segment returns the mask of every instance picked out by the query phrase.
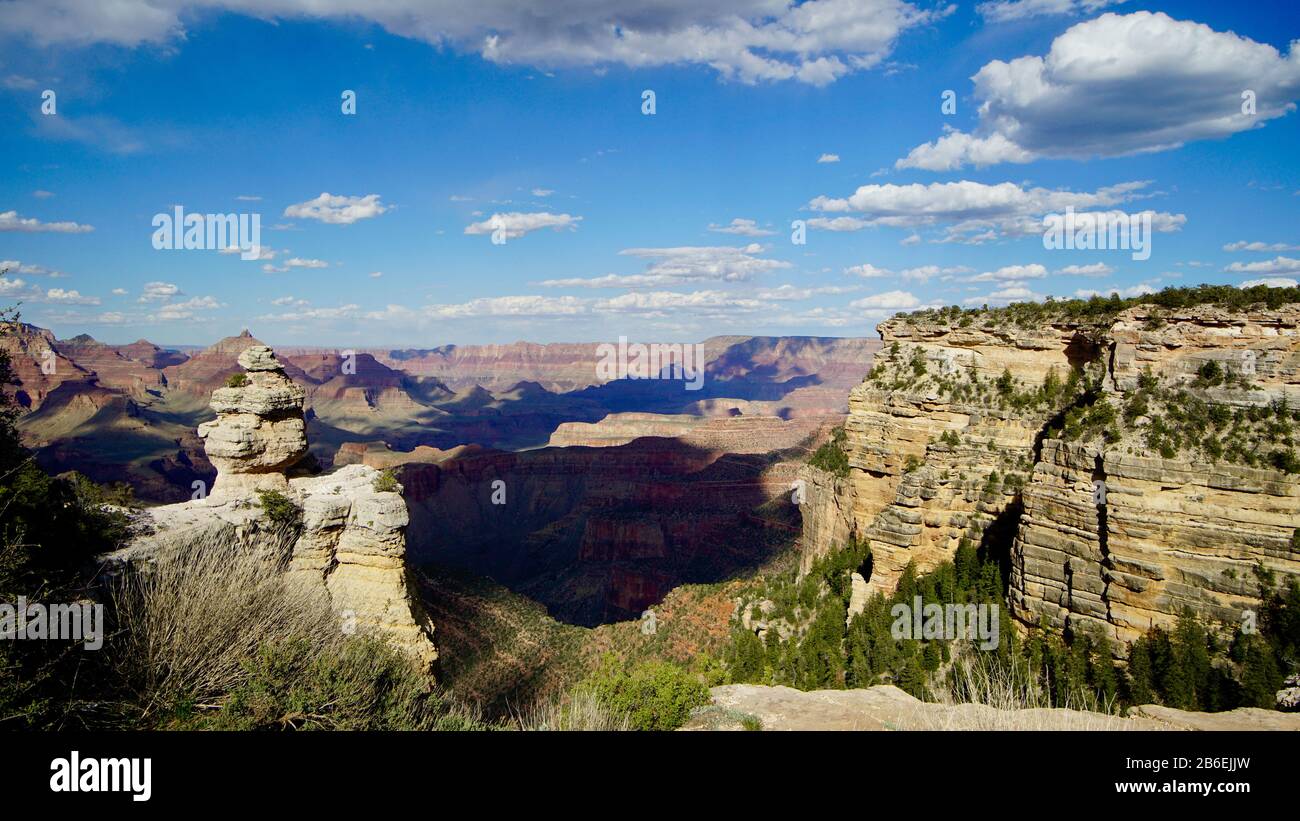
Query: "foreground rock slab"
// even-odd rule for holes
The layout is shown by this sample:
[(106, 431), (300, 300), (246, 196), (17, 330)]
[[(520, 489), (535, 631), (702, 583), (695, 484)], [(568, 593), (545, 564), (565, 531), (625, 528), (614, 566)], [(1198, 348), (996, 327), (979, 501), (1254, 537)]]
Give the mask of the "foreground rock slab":
[(844, 730), (867, 731), (928, 730), (1080, 730), (1113, 731), (1138, 730), (1300, 730), (1300, 715), (1249, 708), (1222, 713), (1193, 713), (1152, 705), (1133, 708), (1126, 717), (1057, 708), (1002, 710), (975, 704), (946, 705), (923, 702), (892, 685), (849, 690), (800, 691), (789, 687), (736, 684), (711, 688), (712, 704), (696, 711), (683, 730)]

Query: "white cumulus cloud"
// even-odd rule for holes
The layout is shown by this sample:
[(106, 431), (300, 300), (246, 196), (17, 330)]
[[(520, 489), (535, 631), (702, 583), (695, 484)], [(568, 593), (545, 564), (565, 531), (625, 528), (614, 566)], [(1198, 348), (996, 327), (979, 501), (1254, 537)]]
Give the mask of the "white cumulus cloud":
[(870, 69), (886, 59), (903, 33), (946, 17), (956, 5), (926, 8), (904, 0), (809, 0), (798, 4), (784, 0), (623, 0), (617, 3), (594, 3), (589, 0), (548, 0), (543, 14), (535, 4), (510, 0), (470, 3), (453, 0), (269, 0), (115, 0), (109, 4), (78, 0), (11, 0), (0, 18), (0, 32), (22, 35), (41, 45), (107, 43), (134, 46), (144, 43), (177, 44), (186, 37), (185, 21), (213, 10), (225, 10), (271, 20), (359, 20), (378, 25), (394, 35), (478, 53), (483, 59), (502, 64), (527, 64), (545, 68), (625, 66), (635, 69), (682, 65), (706, 66), (728, 79), (746, 83), (793, 81), (822, 86), (856, 70)]
[(86, 233), (94, 230), (93, 226), (76, 223), (71, 221), (45, 222), (35, 218), (28, 218), (20, 217), (16, 210), (0, 212), (0, 232), (41, 233)]
[(307, 201), (287, 206), (282, 215), (288, 217), (317, 220), (329, 224), (351, 224), (363, 219), (373, 218), (386, 212), (389, 208), (380, 202), (380, 194), (370, 194), (363, 196), (352, 196), (334, 195), (323, 191), (319, 196)]
[(507, 239), (521, 237), (530, 232), (549, 228), (554, 230), (575, 229), (583, 217), (545, 212), (522, 213), (518, 212), (495, 213), (487, 219), (467, 226), (464, 230), (465, 235), (490, 235), (499, 230), (503, 230), (503, 236)]
[[(1270, 45), (1192, 21), (1176, 20), (1163, 13), (1140, 11), (1125, 15), (1111, 13), (1074, 25), (1056, 38), (1045, 56), (1023, 56), (1009, 61), (993, 60), (972, 77), (980, 120), (973, 134), (954, 131), (915, 148), (895, 166), (939, 171), (1007, 162), (1024, 163), (1041, 157), (1064, 158), (1112, 157), (1171, 149), (1196, 140), (1219, 139), (1259, 127), (1294, 110), (1300, 91), (1300, 51), (1294, 44), (1285, 55)], [(1004, 9), (1022, 4), (994, 4)]]

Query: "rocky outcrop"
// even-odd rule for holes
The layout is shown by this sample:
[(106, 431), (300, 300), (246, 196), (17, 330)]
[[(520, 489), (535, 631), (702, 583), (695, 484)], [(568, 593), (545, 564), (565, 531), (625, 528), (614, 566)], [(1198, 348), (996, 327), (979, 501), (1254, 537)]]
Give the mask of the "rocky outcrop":
[[(1012, 552), (1011, 605), (1019, 619), (1062, 627), (1095, 624), (1126, 644), (1157, 625), (1169, 629), (1185, 609), (1208, 622), (1236, 626), (1259, 605), (1258, 567), (1278, 576), (1300, 576), (1300, 554), (1293, 540), (1300, 523), (1300, 474), (1285, 472), (1265, 459), (1252, 465), (1213, 457), (1192, 443), (1165, 454), (1152, 450), (1144, 436), (1151, 423), (1136, 419), (1131, 425), (1118, 420), (1105, 438), (1073, 443), (1048, 438), (1023, 497), (1024, 510)], [(1111, 344), (1105, 397), (1119, 407), (1139, 390), (1139, 377), (1187, 391), (1174, 401), (1204, 401), (1234, 414), (1253, 408), (1279, 426), (1276, 431), (1246, 426), (1221, 432), (1210, 425), (1196, 433), (1268, 455), (1296, 420), (1282, 417), (1278, 409), (1300, 407), (1300, 308), (1232, 314), (1213, 307), (1161, 316), (1157, 323), (1149, 309), (1139, 308), (1124, 312), (1106, 334)], [(1211, 361), (1221, 372), (1238, 377), (1229, 384), (1211, 385), (1197, 375)]]
[[(921, 573), (952, 557), (961, 540), (1010, 548), (1010, 605), (1021, 621), (1058, 627), (1101, 627), (1122, 647), (1154, 626), (1169, 627), (1186, 608), (1209, 621), (1233, 626), (1261, 602), (1256, 567), (1280, 576), (1300, 575), (1300, 554), (1293, 541), (1300, 519), (1300, 474), (1285, 469), (1300, 404), (1300, 305), (1234, 311), (1211, 305), (1172, 310), (1142, 304), (1097, 321), (1044, 310), (1045, 319), (1023, 328), (992, 313), (928, 312), (890, 319), (879, 326), (885, 346), (870, 377), (851, 393), (846, 435), (851, 475), (836, 485), (810, 473), (804, 527), (805, 562), (854, 529), (871, 544), (870, 591), (891, 593), (908, 562)], [(1188, 413), (1212, 414), (1215, 423), (1187, 421), (1173, 434), (1170, 419), (1189, 419)], [(1095, 409), (1101, 421), (1089, 427), (1086, 421)]]
[(199, 425), (197, 434), (205, 440), (205, 451), (218, 473), (212, 496), (244, 495), (257, 490), (285, 490), (287, 486), (286, 470), (301, 460), (308, 452), (303, 408), (306, 392), (285, 376), (283, 367), (268, 346), (251, 346), (239, 355), (238, 362), (248, 373), (235, 378), (243, 384), (215, 389), (212, 394), (211, 407), (217, 414), (216, 420)]
[(809, 465), (803, 465), (798, 475), (798, 495), (802, 498), (796, 498), (802, 519), (802, 542), (804, 546), (800, 553), (800, 576), (806, 574), (816, 560), (836, 549), (842, 548), (858, 536), (855, 515), (857, 504), (855, 486), (849, 476), (839, 476)]
[[(978, 543), (989, 528), (1001, 524), (1015, 500), (1014, 486), (1030, 473), (1035, 442), (1054, 406), (1018, 411), (999, 402), (994, 383), (1008, 372), (1018, 385), (1040, 385), (1053, 371), (1063, 379), (1086, 346), (1071, 327), (1052, 327), (1024, 334), (1004, 327), (954, 327), (942, 322), (905, 322), (896, 318), (879, 326), (885, 345), (874, 374), (851, 392), (845, 430), (850, 463), (851, 501), (856, 529), (870, 544), (873, 562), (870, 591), (890, 593), (909, 561), (922, 573), (951, 557), (964, 537)], [(811, 553), (826, 549), (814, 532)]]
[(302, 521), (293, 535), (286, 571), (299, 583), (320, 586), (326, 592), (343, 628), (381, 632), (428, 670), (437, 656), (432, 640), (433, 629), (414, 594), (405, 561), (408, 514), (400, 484), (381, 481), (381, 472), (359, 463), (326, 475), (290, 477), (286, 473), (308, 450), (303, 425), (303, 390), (288, 379), (270, 347), (252, 345), (240, 353), (239, 362), (247, 372), (247, 384), (213, 391), (212, 403), (218, 419), (199, 427), (218, 475), (208, 498), (145, 510), (144, 534), (114, 557), (121, 560), (139, 561), (188, 539), (227, 538), (254, 550), (266, 541), (270, 526), (260, 493), (277, 491), (298, 508)]
[(1194, 730), (1215, 731), (1254, 730), (1300, 731), (1300, 714), (1289, 714), (1247, 707), (1222, 713), (1198, 713), (1151, 705), (1130, 708), (1127, 717), (1059, 708), (1004, 710), (978, 704), (941, 704), (921, 701), (892, 685), (846, 690), (801, 691), (786, 687), (734, 684), (711, 688), (712, 704), (695, 711), (683, 730), (740, 730), (748, 727), (771, 731), (824, 730), (896, 731), (901, 730), (1088, 730), (1118, 731), (1135, 730)]

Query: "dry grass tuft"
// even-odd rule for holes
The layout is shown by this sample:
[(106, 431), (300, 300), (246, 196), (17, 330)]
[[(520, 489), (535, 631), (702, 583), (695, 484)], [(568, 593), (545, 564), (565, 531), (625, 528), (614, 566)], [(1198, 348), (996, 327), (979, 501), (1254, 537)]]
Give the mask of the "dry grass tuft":
[(231, 532), (217, 531), (172, 547), (149, 560), (147, 565), (122, 574), (112, 583), (111, 594), (122, 645), (116, 657), (119, 673), (134, 691), (145, 712), (182, 698), (201, 701), (218, 698), (246, 680), (246, 663), (255, 656), (259, 645), (291, 637), (307, 642), (313, 649), (324, 650), (338, 645), (344, 639), (322, 587), (298, 583), (284, 571), (293, 537), (292, 532), (270, 532), (253, 547), (240, 544)]
[(1060, 703), (1054, 703), (1050, 696), (1035, 680), (1023, 662), (1016, 660), (1009, 663), (1000, 662), (979, 651), (959, 650), (951, 672), (949, 689), (938, 693), (944, 703), (918, 705), (911, 722), (917, 729), (940, 730), (1002, 730), (1025, 731), (1054, 730), (1129, 730), (1133, 723), (1113, 714), (1114, 704), (1102, 704), (1090, 693), (1072, 694)]
[(585, 688), (574, 689), (565, 699), (536, 702), (525, 709), (514, 714), (514, 723), (519, 729), (527, 731), (627, 731), (631, 729), (630, 720), (626, 715), (619, 715), (604, 705), (592, 690)]

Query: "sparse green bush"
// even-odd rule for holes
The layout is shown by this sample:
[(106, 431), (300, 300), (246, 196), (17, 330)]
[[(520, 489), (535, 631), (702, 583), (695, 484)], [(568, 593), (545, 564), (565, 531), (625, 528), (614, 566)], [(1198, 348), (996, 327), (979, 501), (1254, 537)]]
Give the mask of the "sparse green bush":
[(1296, 473), (1300, 473), (1300, 457), (1297, 456), (1294, 450), (1288, 449), (1274, 449), (1270, 455), (1269, 460), (1274, 468), (1288, 474)]
[(848, 477), (850, 469), (846, 447), (846, 435), (842, 425), (833, 431), (830, 439), (819, 447), (811, 456), (808, 461), (810, 465), (840, 477)]
[(274, 526), (291, 527), (296, 527), (301, 524), (302, 516), (302, 511), (296, 503), (277, 491), (271, 490), (263, 490), (258, 493), (260, 503), (267, 518)]
[(909, 363), (914, 377), (918, 378), (925, 375), (928, 370), (926, 359), (923, 349), (917, 347), (913, 352)]
[(375, 479), (373, 483), (373, 489), (377, 492), (398, 492), (400, 487), (396, 477), (391, 470), (383, 470)]
[(1222, 383), (1224, 379), (1224, 373), (1222, 368), (1218, 362), (1212, 360), (1204, 363), (1197, 369), (1197, 379), (1195, 383), (1197, 387), (1203, 387), (1216, 386)]
[(1009, 369), (1004, 369), (1003, 373), (999, 377), (995, 383), (995, 387), (999, 395), (1005, 397), (1010, 396), (1015, 388), (1015, 383), (1014, 378)]
[(613, 655), (608, 655), (586, 683), (603, 704), (618, 714), (627, 716), (633, 729), (644, 730), (673, 730), (685, 723), (692, 709), (710, 703), (710, 694), (704, 684), (684, 669), (666, 661), (645, 661), (627, 670)]
[(246, 373), (240, 372), (229, 375), (224, 385), (229, 388), (237, 388), (244, 387), (250, 384), (250, 380)]

